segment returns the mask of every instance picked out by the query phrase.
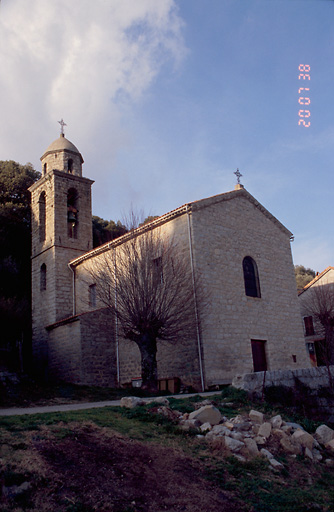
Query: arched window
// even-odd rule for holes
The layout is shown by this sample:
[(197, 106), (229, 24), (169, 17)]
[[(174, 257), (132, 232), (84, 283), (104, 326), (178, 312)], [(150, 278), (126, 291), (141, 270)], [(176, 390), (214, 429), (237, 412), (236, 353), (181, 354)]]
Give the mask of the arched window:
[(40, 291), (45, 291), (46, 289), (46, 285), (47, 271), (45, 263), (43, 263), (40, 268)]
[(45, 240), (46, 236), (46, 196), (45, 192), (40, 193), (39, 202), (39, 238), (40, 242), (46, 241)]
[(96, 306), (96, 284), (93, 284), (89, 286), (89, 305), (90, 307), (95, 308)]
[(45, 175), (47, 171), (47, 163), (44, 163), (43, 170), (43, 175)]
[(67, 200), (67, 210), (68, 232), (68, 238), (77, 238), (78, 230), (78, 196), (77, 192), (74, 188), (68, 189)]
[(261, 297), (260, 286), (257, 266), (255, 261), (249, 256), (246, 256), (243, 261), (243, 270), (244, 276), (245, 292), (247, 296), (254, 297)]
[(68, 163), (67, 161), (68, 167), (68, 172), (72, 174), (73, 170), (73, 161), (72, 159), (68, 159)]

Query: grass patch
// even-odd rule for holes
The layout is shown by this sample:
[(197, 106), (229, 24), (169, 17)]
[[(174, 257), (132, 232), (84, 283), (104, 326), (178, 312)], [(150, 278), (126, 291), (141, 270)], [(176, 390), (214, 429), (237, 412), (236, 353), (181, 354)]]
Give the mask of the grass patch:
[(333, 498), (332, 487), (333, 479), (329, 477), (327, 482), (320, 481), (315, 485), (311, 485), (307, 480), (302, 484), (302, 478), (292, 478), (289, 472), (283, 471), (278, 474), (271, 473), (265, 460), (261, 458), (257, 458), (249, 462), (241, 462), (233, 457), (228, 457), (223, 461), (216, 461), (208, 471), (208, 479), (213, 481), (223, 489), (238, 494), (242, 501), (246, 504), (255, 512), (284, 512), (288, 511), (305, 512), (324, 510), (334, 510), (327, 507)]
[(13, 383), (1, 384), (0, 403), (0, 407), (24, 407), (87, 402), (95, 402), (113, 400), (117, 400), (124, 396), (150, 396), (150, 394), (143, 391), (139, 388), (110, 388), (94, 386), (77, 385), (63, 382), (53, 383), (38, 382), (28, 377), (21, 377), (19, 382)]

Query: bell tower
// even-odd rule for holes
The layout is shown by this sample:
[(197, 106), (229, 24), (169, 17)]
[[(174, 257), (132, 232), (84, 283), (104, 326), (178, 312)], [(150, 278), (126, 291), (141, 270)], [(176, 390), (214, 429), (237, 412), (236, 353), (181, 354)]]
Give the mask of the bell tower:
[(47, 326), (73, 315), (73, 276), (68, 264), (70, 260), (92, 249), (92, 223), (91, 192), (92, 180), (82, 177), (82, 169), (83, 159), (78, 149), (65, 137), (63, 129), (66, 124), (61, 120), (61, 136), (48, 146), (41, 158), (42, 166), (42, 177), (30, 187), (32, 215), (32, 282), (33, 356), (40, 369), (47, 364)]

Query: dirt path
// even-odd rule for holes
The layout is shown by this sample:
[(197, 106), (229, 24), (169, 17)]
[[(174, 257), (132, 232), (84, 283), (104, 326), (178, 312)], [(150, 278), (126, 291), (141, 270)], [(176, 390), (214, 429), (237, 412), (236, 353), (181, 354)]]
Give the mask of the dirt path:
[[(57, 405), (43, 406), (38, 406), (22, 408), (6, 408), (0, 409), (0, 416), (10, 416), (30, 414), (39, 414), (57, 412), (63, 412), (70, 411), (81, 410), (111, 406), (120, 406), (120, 400), (112, 400), (110, 401), (91, 402), (81, 403), (61, 404)], [(216, 391), (214, 392), (207, 392), (190, 394), (176, 395), (171, 395), (165, 398), (176, 398), (180, 399), (198, 395), (204, 397), (215, 395), (220, 393)]]

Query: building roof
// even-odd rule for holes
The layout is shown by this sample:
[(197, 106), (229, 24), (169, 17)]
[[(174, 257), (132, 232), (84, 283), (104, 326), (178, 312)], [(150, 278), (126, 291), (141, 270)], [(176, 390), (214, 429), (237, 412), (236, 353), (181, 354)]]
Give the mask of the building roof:
[(332, 266), (328, 266), (327, 268), (317, 275), (302, 289), (298, 295), (300, 296), (302, 294), (309, 288), (326, 275), (329, 271), (334, 270), (334, 267)]
[(69, 264), (75, 266), (88, 259), (94, 256), (102, 253), (125, 242), (133, 237), (145, 232), (146, 231), (159, 226), (178, 216), (213, 205), (220, 202), (243, 197), (253, 204), (258, 209), (282, 231), (292, 239), (292, 233), (254, 198), (243, 186), (237, 185), (235, 190), (188, 203), (161, 216), (148, 223), (137, 228), (113, 240), (93, 249), (74, 259)]
[(74, 144), (69, 141), (63, 134), (60, 134), (60, 137), (51, 143), (46, 150), (42, 156), (41, 159), (42, 160), (50, 153), (62, 151), (66, 151), (77, 154), (81, 157), (83, 163), (82, 155), (81, 154)]

